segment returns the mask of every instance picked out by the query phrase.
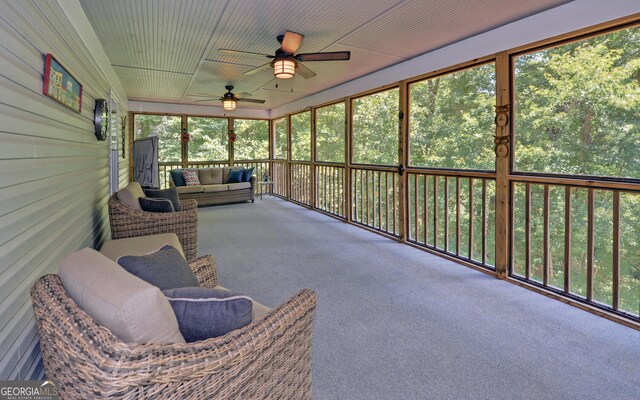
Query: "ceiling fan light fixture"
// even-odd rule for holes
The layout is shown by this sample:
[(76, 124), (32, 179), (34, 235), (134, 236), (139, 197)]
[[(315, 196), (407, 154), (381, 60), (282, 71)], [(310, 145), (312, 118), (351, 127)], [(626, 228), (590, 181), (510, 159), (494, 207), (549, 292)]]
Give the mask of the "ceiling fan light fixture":
[(275, 77), (281, 79), (289, 79), (294, 77), (296, 64), (294, 60), (290, 58), (276, 58), (273, 63)]
[(236, 107), (236, 100), (232, 98), (227, 98), (223, 99), (223, 108), (226, 110), (234, 110)]

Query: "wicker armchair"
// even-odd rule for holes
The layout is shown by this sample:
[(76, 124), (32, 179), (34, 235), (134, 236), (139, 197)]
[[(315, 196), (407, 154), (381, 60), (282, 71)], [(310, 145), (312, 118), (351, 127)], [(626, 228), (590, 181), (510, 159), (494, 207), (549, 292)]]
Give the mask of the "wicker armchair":
[(115, 194), (110, 197), (108, 204), (110, 226), (113, 239), (118, 239), (164, 233), (176, 233), (182, 246), (185, 256), (188, 261), (194, 260), (197, 256), (198, 223), (197, 204), (196, 200), (181, 200), (182, 211), (169, 213), (156, 213), (132, 209), (119, 200)]
[[(311, 350), (312, 322), (316, 301), (316, 294), (308, 289), (302, 290), (280, 306), (246, 326), (221, 337), (187, 344), (161, 345), (144, 344), (128, 346), (82, 311), (66, 293), (57, 275), (45, 275), (36, 282), (31, 292), (47, 379), (55, 382), (63, 399), (238, 399), (311, 399)], [(189, 263), (202, 285), (212, 287), (218, 283), (212, 256), (206, 256)]]

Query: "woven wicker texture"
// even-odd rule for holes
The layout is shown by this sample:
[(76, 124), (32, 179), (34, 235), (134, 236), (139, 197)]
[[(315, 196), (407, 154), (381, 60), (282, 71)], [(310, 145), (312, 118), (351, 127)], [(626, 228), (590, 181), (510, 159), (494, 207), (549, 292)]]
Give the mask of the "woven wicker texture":
[[(266, 315), (244, 327), (221, 337), (188, 344), (162, 345), (136, 345), (128, 346), (82, 311), (66, 293), (57, 275), (45, 275), (36, 282), (31, 292), (47, 379), (54, 380), (63, 399), (307, 399), (311, 399), (311, 351), (312, 323), (316, 300), (316, 294), (308, 289), (302, 290)], [(212, 256), (205, 256), (190, 264), (203, 284), (211, 286), (217, 283)]]
[[(252, 176), (250, 180), (251, 184), (251, 188), (245, 189), (227, 191), (202, 193), (185, 193), (179, 194), (180, 201), (191, 200), (196, 200), (198, 206), (203, 206), (250, 201), (254, 202), (255, 182), (255, 176)], [(173, 186), (173, 180), (169, 183)]]
[(198, 237), (198, 224), (197, 203), (193, 200), (181, 200), (182, 211), (169, 213), (157, 213), (131, 209), (119, 200), (115, 194), (109, 199), (108, 206), (112, 239), (117, 239), (165, 233), (176, 233), (182, 246), (186, 258), (189, 262), (197, 257)]

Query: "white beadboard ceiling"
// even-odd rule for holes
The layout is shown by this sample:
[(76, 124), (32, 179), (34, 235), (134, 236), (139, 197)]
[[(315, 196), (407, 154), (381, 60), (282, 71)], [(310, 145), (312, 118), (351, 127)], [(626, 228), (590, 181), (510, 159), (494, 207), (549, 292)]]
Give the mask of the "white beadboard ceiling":
[[(312, 94), (525, 17), (570, 2), (562, 0), (259, 0), (79, 0), (101, 42), (130, 100), (219, 106), (219, 101), (194, 103), (206, 94), (218, 97), (225, 93), (224, 85), (235, 85), (234, 93), (250, 93), (253, 98), (266, 100), (265, 104), (239, 103), (239, 107), (271, 109)], [(219, 52), (220, 48), (271, 54), (279, 47), (276, 37), (288, 30), (306, 35), (298, 53), (351, 50), (351, 61), (321, 62), (305, 62), (317, 75), (309, 80), (297, 75), (291, 80), (275, 80), (272, 71), (266, 68), (255, 74), (243, 75), (248, 71), (271, 60), (265, 57)]]

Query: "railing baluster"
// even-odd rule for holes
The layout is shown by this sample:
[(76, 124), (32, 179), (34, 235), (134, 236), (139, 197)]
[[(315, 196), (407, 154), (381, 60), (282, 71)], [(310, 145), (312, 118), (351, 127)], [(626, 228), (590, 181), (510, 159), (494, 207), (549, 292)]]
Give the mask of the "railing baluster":
[(593, 301), (594, 281), (593, 283), (594, 263), (594, 189), (589, 187), (588, 192), (587, 209), (588, 207), (587, 223), (588, 227), (587, 228), (587, 301)]
[(482, 183), (482, 264), (486, 266), (487, 256), (486, 248), (487, 218), (487, 180), (483, 178)]
[(419, 231), (418, 226), (418, 176), (417, 174), (413, 174), (414, 180), (414, 238), (417, 243), (418, 239), (418, 235)]
[(397, 212), (396, 193), (397, 191), (396, 174), (392, 172), (393, 195), (393, 199), (392, 197), (393, 205), (392, 203), (393, 215), (393, 234), (395, 235), (397, 231), (396, 230)]
[(369, 197), (370, 199), (369, 192), (369, 191), (370, 170), (366, 170), (366, 180), (365, 184), (366, 190), (366, 225), (370, 225), (370, 208)]
[(382, 210), (381, 205), (382, 207), (381, 200), (381, 192), (382, 188), (381, 183), (381, 178), (382, 172), (378, 171), (377, 176), (378, 174), (378, 185), (377, 183), (378, 189), (378, 200), (377, 198), (378, 204), (378, 228), (382, 230)]
[(474, 232), (474, 179), (470, 177), (469, 182), (469, 226), (468, 249), (468, 256), (469, 260), (473, 260), (473, 254)]
[(571, 283), (571, 243), (572, 227), (571, 220), (572, 216), (571, 207), (571, 186), (565, 186), (565, 222), (564, 265), (564, 292), (569, 294)]
[(434, 214), (433, 224), (434, 236), (434, 248), (437, 248), (438, 238), (439, 233), (438, 229), (439, 217), (438, 203), (439, 203), (438, 199), (439, 195), (439, 179), (437, 175), (434, 175), (434, 186), (433, 190), (434, 194), (434, 200), (433, 204)]
[(456, 255), (460, 255), (460, 242), (461, 230), (460, 225), (461, 227), (460, 214), (460, 178), (456, 176)]
[(544, 184), (544, 196), (543, 219), (543, 282), (544, 286), (549, 285), (550, 271), (550, 247), (549, 238), (550, 234), (549, 229), (549, 216), (550, 212), (549, 209), (549, 185)]
[(385, 171), (385, 229), (388, 233), (389, 229), (389, 173)]
[(449, 230), (449, 176), (445, 176), (444, 179), (444, 248), (445, 252), (449, 252), (449, 236), (448, 238)]
[(423, 202), (423, 216), (424, 238), (424, 244), (427, 245), (428, 239), (428, 175), (424, 174), (423, 177), (424, 184), (423, 188), (424, 190), (423, 197), (424, 195)]
[(525, 276), (527, 280), (531, 280), (531, 188), (529, 183), (526, 183), (525, 204)]
[(613, 191), (613, 250), (612, 252), (613, 256), (612, 269), (613, 267), (612, 276), (612, 306), (614, 310), (618, 310), (620, 297), (619, 293), (620, 277), (620, 202), (620, 191)]

